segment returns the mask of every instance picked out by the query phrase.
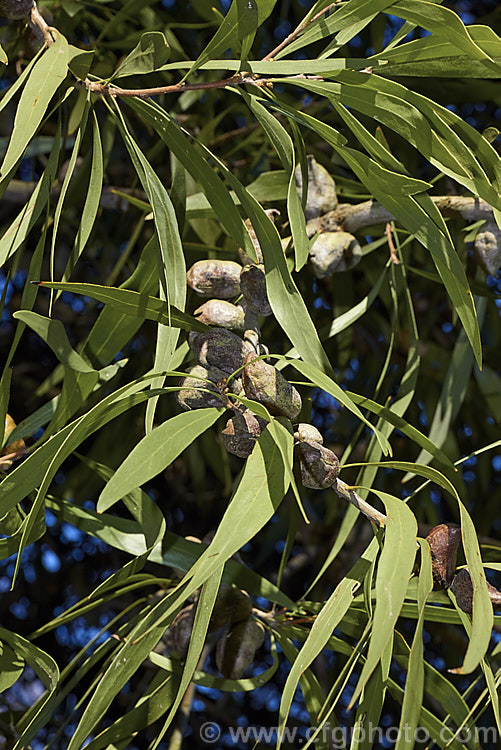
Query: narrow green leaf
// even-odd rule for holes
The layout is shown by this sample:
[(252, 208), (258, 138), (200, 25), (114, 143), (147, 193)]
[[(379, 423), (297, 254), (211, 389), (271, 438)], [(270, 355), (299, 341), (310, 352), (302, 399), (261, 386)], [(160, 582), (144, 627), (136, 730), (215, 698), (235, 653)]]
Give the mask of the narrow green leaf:
[[(393, 636), (393, 630), (398, 619), (406, 593), (409, 579), (413, 568), (416, 551), (417, 522), (409, 507), (401, 500), (381, 491), (372, 490), (385, 504), (388, 519), (385, 528), (385, 536), (383, 548), (378, 566), (375, 586), (376, 598), (373, 623), (367, 658), (350, 702), (353, 705), (382, 657), (388, 642)], [(398, 575), (394, 574), (398, 569)]]
[(12, 686), (18, 680), (25, 668), (25, 660), (11, 648), (7, 642), (3, 643), (0, 642), (0, 692), (3, 692)]
[(159, 31), (150, 31), (142, 34), (138, 43), (135, 47), (120, 64), (109, 80), (120, 78), (131, 75), (144, 74), (153, 72), (166, 63), (170, 54), (170, 49), (164, 34)]
[(191, 316), (173, 307), (168, 307), (165, 301), (150, 296), (146, 294), (124, 289), (84, 283), (53, 282), (43, 281), (38, 284), (45, 287), (67, 291), (77, 294), (85, 295), (116, 308), (125, 314), (144, 319), (154, 320), (163, 324), (188, 330), (207, 331), (208, 327), (201, 323)]
[(33, 67), (23, 90), (16, 112), (12, 134), (0, 171), (0, 179), (4, 178), (17, 163), (22, 156), (29, 142), (37, 130), (49, 104), (54, 94), (67, 75), (67, 66), (70, 56), (67, 41), (61, 34), (57, 33), (55, 43), (46, 50)]
[(61, 321), (45, 317), (34, 312), (26, 310), (21, 310), (13, 313), (14, 318), (26, 324), (42, 338), (52, 350), (60, 362), (64, 365), (78, 372), (85, 373), (95, 373), (95, 370), (89, 365), (85, 361), (71, 346)]
[(97, 509), (102, 512), (106, 510), (125, 495), (151, 479), (162, 471), (179, 456), (181, 452), (216, 421), (221, 414), (221, 410), (213, 408), (205, 408), (181, 413), (169, 419), (149, 433), (139, 442), (119, 467), (102, 492), (99, 499)]

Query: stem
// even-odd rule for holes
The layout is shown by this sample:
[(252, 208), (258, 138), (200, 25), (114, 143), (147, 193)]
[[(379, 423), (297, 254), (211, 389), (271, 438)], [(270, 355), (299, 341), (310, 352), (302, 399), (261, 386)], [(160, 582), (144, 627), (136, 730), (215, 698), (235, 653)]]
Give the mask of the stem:
[(130, 97), (134, 96), (144, 98), (161, 94), (176, 93), (180, 93), (190, 90), (198, 90), (219, 89), (234, 85), (242, 85), (246, 84), (258, 87), (270, 85), (270, 81), (267, 79), (260, 78), (247, 74), (237, 74), (228, 78), (217, 81), (196, 83), (192, 84), (179, 83), (165, 86), (141, 89), (125, 89), (108, 84), (103, 84), (99, 82), (95, 82), (85, 79), (84, 84), (88, 90), (99, 95), (107, 95), (115, 97), (119, 96)]
[(387, 520), (386, 516), (374, 508), (364, 500), (348, 485), (338, 478), (332, 488), (340, 498), (344, 499), (353, 505), (370, 520), (380, 527), (386, 525)]
[(52, 45), (55, 41), (54, 37), (52, 33), (52, 27), (49, 26), (41, 14), (35, 2), (34, 1), (31, 10), (30, 19), (29, 23), (33, 26), (38, 28), (42, 32), (44, 39), (45, 44), (47, 47)]

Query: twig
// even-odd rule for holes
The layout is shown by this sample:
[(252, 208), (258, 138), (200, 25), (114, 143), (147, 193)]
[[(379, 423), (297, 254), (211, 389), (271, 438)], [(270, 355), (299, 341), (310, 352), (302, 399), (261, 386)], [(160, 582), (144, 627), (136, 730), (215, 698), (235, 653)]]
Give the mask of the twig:
[[(349, 232), (355, 231), (365, 227), (394, 221), (395, 217), (377, 201), (366, 201), (358, 204), (339, 204), (337, 208), (317, 218), (310, 220), (307, 225), (307, 232), (310, 237), (320, 231), (336, 231), (342, 228)], [(445, 215), (453, 215), (459, 213), (466, 221), (489, 220), (493, 219), (492, 207), (483, 199), (459, 196), (432, 196), (433, 201), (438, 209)]]
[(311, 24), (323, 16), (335, 6), (339, 4), (340, 0), (336, 2), (331, 2), (328, 6), (318, 13), (316, 15), (299, 26), (292, 32), (276, 47), (261, 60), (263, 61), (270, 61), (286, 46), (291, 42)]
[(198, 90), (219, 89), (234, 85), (251, 85), (259, 87), (272, 85), (270, 80), (243, 73), (239, 74), (218, 81), (204, 82), (189, 84), (181, 83), (158, 87), (139, 89), (125, 89), (108, 84), (92, 81), (86, 78), (83, 83), (88, 90), (99, 95), (107, 95), (115, 97), (120, 96), (145, 98), (162, 94), (175, 93), (180, 93), (191, 90)]
[(387, 237), (388, 244), (390, 252), (390, 258), (393, 264), (401, 264), (393, 241), (393, 230), (391, 222), (387, 222), (385, 228), (385, 233)]
[(386, 525), (387, 520), (386, 516), (373, 507), (359, 496), (351, 487), (338, 478), (332, 488), (340, 498), (344, 499), (356, 507), (370, 520), (380, 526)]
[(49, 26), (41, 14), (35, 2), (33, 2), (30, 17), (30, 24), (39, 29), (43, 33), (44, 41), (46, 46), (51, 46), (55, 41), (54, 37), (52, 33), (52, 27)]
[[(180, 750), (182, 746), (185, 732), (189, 722), (192, 704), (196, 688), (196, 683), (191, 681), (183, 697), (178, 710), (176, 724), (170, 739), (168, 750)], [(202, 669), (210, 649), (209, 645), (204, 647), (197, 665), (197, 669)]]

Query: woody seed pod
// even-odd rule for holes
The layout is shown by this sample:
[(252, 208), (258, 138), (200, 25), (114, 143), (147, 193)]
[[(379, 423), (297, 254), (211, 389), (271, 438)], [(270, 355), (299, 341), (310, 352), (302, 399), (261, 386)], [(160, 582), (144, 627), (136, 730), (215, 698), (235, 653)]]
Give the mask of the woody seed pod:
[(229, 623), (235, 623), (246, 619), (250, 616), (252, 609), (252, 600), (247, 592), (231, 586), (222, 585), (218, 594), (210, 621), (209, 630), (212, 632)]
[(263, 265), (247, 265), (241, 270), (240, 279), (240, 286), (247, 308), (258, 315), (267, 316), (272, 314), (272, 310), (268, 298), (266, 288), (266, 279)]
[(228, 452), (242, 458), (246, 458), (250, 455), (259, 436), (267, 423), (264, 419), (258, 417), (249, 410), (247, 410), (240, 414), (235, 414), (227, 423), (224, 429), (221, 433), (224, 446)]
[(0, 17), (5, 17), (11, 19), (19, 19), (27, 17), (30, 14), (33, 4), (32, 0), (0, 0)]
[(285, 416), (292, 420), (297, 417), (301, 409), (302, 403), (300, 395), (296, 389), (287, 381), (275, 367), (262, 360), (254, 360), (255, 354), (249, 354), (245, 359), (245, 365), (242, 376), (245, 393), (248, 397), (265, 405), (271, 414)]
[(178, 653), (181, 657), (185, 657), (187, 653), (194, 622), (196, 609), (195, 604), (190, 604), (180, 610), (164, 634), (163, 639), (171, 649)]
[(219, 299), (212, 299), (207, 301), (194, 311), (194, 316), (201, 322), (207, 325), (216, 326), (229, 329), (244, 330), (245, 322), (245, 313), (243, 309), (240, 305), (235, 305), (225, 300)]
[(238, 623), (223, 637), (219, 641), (216, 648), (216, 664), (218, 669), (224, 677), (235, 680), (241, 678), (254, 659), (255, 653), (264, 641), (264, 626), (253, 618), (249, 618), (248, 620)]
[(460, 527), (452, 523), (443, 523), (432, 528), (426, 538), (430, 546), (432, 561), (432, 569), (435, 589), (448, 588), (451, 584), (456, 565), (457, 552), (461, 538), (461, 534)]
[(294, 435), (295, 440), (300, 441), (306, 441), (313, 442), (319, 444), (323, 444), (323, 437), (319, 430), (312, 425), (308, 423), (300, 423), (295, 426)]
[[(183, 378), (179, 384), (183, 387), (176, 394), (176, 398), (182, 409), (189, 410), (212, 407), (220, 408), (224, 406), (219, 392), (214, 383), (225, 377), (225, 373), (215, 368), (207, 369), (199, 365), (190, 368), (187, 377)], [(212, 393), (206, 392), (208, 388)], [(206, 390), (198, 390), (202, 388)]]
[(205, 333), (190, 332), (188, 339), (192, 352), (199, 363), (205, 367), (216, 367), (230, 374), (242, 366), (246, 355), (252, 350), (251, 346), (237, 335), (226, 329), (213, 329)]
[(495, 221), (487, 221), (475, 237), (474, 248), (481, 264), (489, 274), (496, 276), (501, 266), (501, 231)]
[[(307, 220), (314, 218), (335, 209), (338, 203), (335, 182), (327, 170), (321, 165), (316, 160), (312, 155), (307, 155), (307, 162), (308, 190), (305, 211), (305, 216)], [(296, 185), (299, 196), (301, 197), (303, 183), (300, 165), (297, 165), (295, 172)]]
[(300, 480), (303, 486), (313, 489), (325, 489), (332, 486), (336, 480), (339, 472), (339, 462), (337, 456), (332, 451), (317, 443), (308, 441), (299, 441), (294, 448), (299, 465), (299, 470)]
[[(12, 443), (8, 444), (0, 451), (0, 455), (3, 456), (21, 450), (25, 447), (25, 443), (23, 439), (18, 439)], [(5, 419), (4, 436), (8, 436), (17, 426), (15, 422), (9, 414), (5, 414)]]
[[(455, 575), (450, 586), (451, 590), (454, 594), (458, 605), (465, 613), (472, 613), (473, 593), (473, 585), (470, 573), (468, 568), (461, 568)], [(487, 581), (487, 587), (490, 599), (495, 608), (498, 609), (501, 607), (501, 592)]]
[(202, 296), (213, 297), (224, 299), (228, 299), (237, 295), (240, 291), (239, 281), (240, 277), (240, 265), (234, 261), (211, 260), (202, 260), (195, 263), (189, 270), (186, 277), (188, 285), (196, 292)]
[(361, 247), (356, 238), (352, 235), (346, 232), (340, 231), (334, 232), (325, 232), (319, 235), (313, 244), (310, 249), (310, 261), (314, 275), (318, 278), (331, 277), (334, 273), (349, 270), (358, 264), (362, 256)]

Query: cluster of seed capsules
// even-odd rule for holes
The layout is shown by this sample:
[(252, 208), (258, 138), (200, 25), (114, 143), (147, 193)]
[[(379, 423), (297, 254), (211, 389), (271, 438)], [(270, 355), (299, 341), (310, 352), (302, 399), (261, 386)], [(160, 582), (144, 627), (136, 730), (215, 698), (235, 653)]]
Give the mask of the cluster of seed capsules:
[[(196, 262), (187, 273), (187, 284), (198, 294), (210, 298), (195, 311), (195, 317), (214, 328), (204, 333), (194, 332), (189, 333), (189, 344), (197, 364), (191, 368), (181, 382), (177, 397), (179, 405), (185, 410), (209, 407), (230, 407), (234, 413), (221, 433), (224, 446), (228, 452), (242, 458), (248, 458), (267, 421), (243, 406), (236, 397), (241, 396), (261, 403), (271, 415), (285, 417), (295, 424), (302, 407), (301, 395), (272, 364), (260, 357), (269, 354), (259, 341), (257, 317), (271, 315), (272, 311), (267, 295), (264, 267), (260, 262), (254, 263), (240, 250), (241, 264), (233, 261), (217, 260), (204, 260)], [(338, 457), (323, 445), (323, 436), (312, 424), (297, 422), (294, 426), (296, 476), (303, 485), (311, 489), (326, 489), (335, 483), (339, 468)], [(262, 259), (258, 242), (249, 224), (248, 229), (255, 244), (258, 261)], [(239, 304), (230, 303), (231, 298), (240, 298)]]
[[(435, 589), (451, 589), (455, 596), (458, 605), (464, 612), (472, 613), (473, 595), (473, 584), (468, 567), (461, 568), (456, 570), (457, 553), (461, 538), (461, 528), (455, 523), (442, 523), (432, 528), (426, 538), (430, 546), (432, 561), (432, 569)], [(492, 603), (498, 609), (501, 605), (501, 592), (487, 582), (488, 593)]]

